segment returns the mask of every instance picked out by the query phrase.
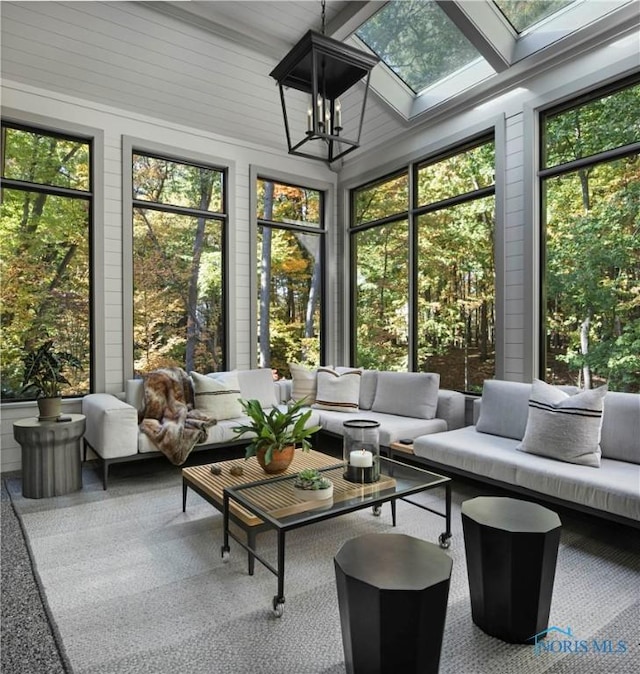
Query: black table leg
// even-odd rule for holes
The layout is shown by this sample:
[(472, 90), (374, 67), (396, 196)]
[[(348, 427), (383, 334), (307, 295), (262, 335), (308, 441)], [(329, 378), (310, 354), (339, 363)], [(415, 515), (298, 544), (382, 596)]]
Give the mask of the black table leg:
[(183, 478), (182, 485), (182, 512), (186, 512), (187, 489), (187, 482), (185, 478)]
[(281, 530), (278, 533), (278, 539), (277, 543), (278, 549), (277, 554), (278, 558), (277, 579), (277, 586), (278, 584), (277, 594), (273, 599), (273, 609), (276, 616), (281, 617), (283, 613), (285, 600), (284, 593), (285, 556), (285, 532)]

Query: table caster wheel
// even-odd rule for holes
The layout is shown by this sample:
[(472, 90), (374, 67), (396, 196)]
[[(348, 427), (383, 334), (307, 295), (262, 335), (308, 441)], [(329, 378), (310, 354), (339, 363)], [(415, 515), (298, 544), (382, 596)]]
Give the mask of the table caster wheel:
[(274, 616), (279, 618), (282, 617), (284, 610), (284, 601), (285, 601), (283, 597), (274, 596), (273, 599), (273, 604), (272, 602)]
[(221, 555), (223, 563), (227, 563), (229, 561), (230, 555), (230, 550), (231, 549), (223, 547), (221, 547)]
[(377, 505), (372, 507), (372, 514), (377, 517), (378, 517), (381, 515), (382, 509), (380, 505)]
[(440, 535), (438, 539), (439, 544), (442, 549), (449, 549), (451, 544), (451, 534), (447, 534), (446, 532), (441, 534)]

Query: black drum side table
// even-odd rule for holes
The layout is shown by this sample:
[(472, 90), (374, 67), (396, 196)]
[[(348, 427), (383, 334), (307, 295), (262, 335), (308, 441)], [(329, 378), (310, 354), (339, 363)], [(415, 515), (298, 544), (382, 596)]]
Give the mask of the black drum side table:
[(533, 636), (548, 628), (548, 624), (561, 528), (561, 522), (557, 514), (538, 504), (506, 497), (479, 497), (464, 502), (461, 509), (473, 622), (486, 633), (511, 643), (532, 643)]
[(85, 429), (85, 415), (71, 413), (69, 421), (39, 421), (37, 417), (28, 418), (16, 421), (13, 425), (14, 438), (22, 447), (21, 457), (22, 465), (22, 486), (23, 496), (30, 498), (37, 498), (57, 496), (80, 490), (82, 486), (81, 459), (81, 442)]
[(437, 674), (439, 666), (453, 560), (436, 545), (404, 534), (367, 534), (347, 541), (334, 558), (346, 670), (350, 674), (367, 674), (373, 672), (380, 674)]

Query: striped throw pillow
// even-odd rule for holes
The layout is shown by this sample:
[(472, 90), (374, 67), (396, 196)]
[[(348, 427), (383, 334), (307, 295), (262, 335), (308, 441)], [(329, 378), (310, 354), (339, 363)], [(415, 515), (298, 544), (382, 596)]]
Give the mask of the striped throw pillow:
[(330, 368), (321, 368), (317, 372), (317, 386), (316, 403), (312, 406), (317, 409), (344, 412), (353, 412), (358, 410), (358, 405), (362, 370), (350, 370), (339, 373)]
[(211, 415), (217, 420), (236, 418), (244, 415), (240, 401), (240, 388), (236, 372), (213, 373), (209, 375), (202, 375), (192, 371), (190, 375), (194, 383), (195, 397), (195, 407)]
[(516, 448), (521, 451), (545, 456), (566, 462), (595, 467), (599, 467), (601, 459), (600, 437), (605, 396), (607, 392), (607, 385), (587, 390), (571, 395), (556, 387), (539, 380), (534, 380), (529, 400), (529, 411), (525, 433), (522, 441)]

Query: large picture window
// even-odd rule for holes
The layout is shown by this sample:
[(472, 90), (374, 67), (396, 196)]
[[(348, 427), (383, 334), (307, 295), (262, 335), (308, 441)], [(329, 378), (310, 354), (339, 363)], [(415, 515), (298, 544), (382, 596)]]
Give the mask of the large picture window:
[(640, 86), (637, 80), (545, 112), (542, 116), (541, 178), (543, 243), (542, 357), (543, 375), (549, 383), (574, 384), (590, 388), (606, 382), (611, 390), (640, 391)]
[(134, 365), (136, 372), (146, 372), (159, 367), (177, 366), (202, 372), (219, 371), (225, 368), (224, 317), (225, 313), (224, 284), (226, 215), (225, 170), (135, 151), (132, 158), (133, 187)]
[[(354, 190), (352, 197), (351, 251), (352, 255), (353, 359), (354, 365), (369, 368), (439, 372), (443, 388), (472, 391), (480, 391), (484, 379), (493, 377), (495, 372), (494, 311), (495, 278), (494, 259), (495, 190), (494, 185), (495, 148), (492, 138), (483, 138), (446, 155), (415, 164), (406, 171)], [(414, 204), (410, 204), (409, 194), (414, 194)]]
[(82, 368), (64, 370), (70, 384), (62, 386), (63, 397), (89, 393), (91, 384), (91, 234), (93, 211), (91, 140), (3, 122), (2, 127), (2, 206), (0, 218), (0, 252), (2, 275), (2, 327), (0, 341), (2, 356), (2, 402), (28, 398), (22, 390), (23, 356), (49, 339), (54, 340), (56, 351), (70, 353), (80, 361)]
[(325, 230), (323, 192), (262, 178), (257, 179), (257, 212), (258, 234), (257, 238), (258, 336), (258, 360), (261, 367), (270, 367), (281, 376), (289, 376), (288, 362), (302, 362), (310, 366), (318, 366), (322, 359), (323, 254)]

